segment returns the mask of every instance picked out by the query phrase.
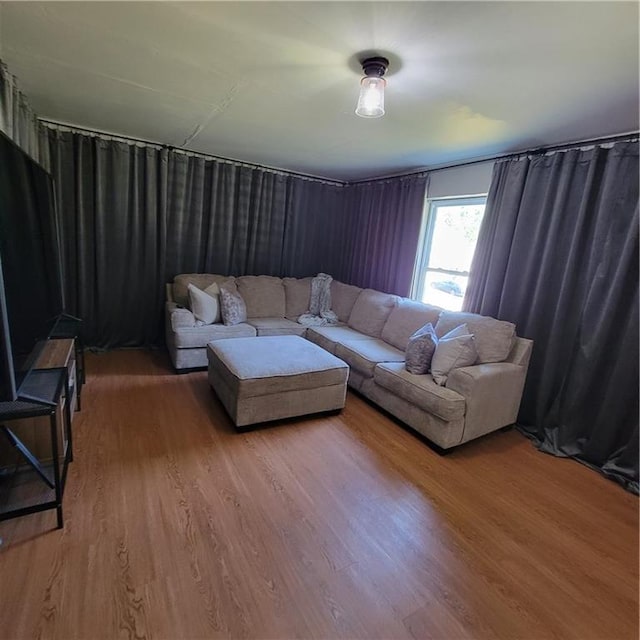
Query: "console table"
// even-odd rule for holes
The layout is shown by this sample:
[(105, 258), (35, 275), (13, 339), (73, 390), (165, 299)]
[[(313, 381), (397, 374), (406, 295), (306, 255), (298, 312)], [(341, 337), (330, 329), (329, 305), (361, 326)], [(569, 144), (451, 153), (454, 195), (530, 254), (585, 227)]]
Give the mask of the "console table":
[(80, 411), (81, 405), (81, 389), (85, 382), (85, 372), (84, 347), (82, 333), (83, 322), (82, 319), (64, 313), (59, 320), (50, 338), (57, 339), (66, 338), (73, 339), (75, 352), (75, 364), (78, 382), (77, 386), (76, 409)]
[[(36, 397), (39, 401), (19, 400), (12, 402), (0, 402), (0, 438), (5, 438), (15, 449), (25, 463), (24, 468), (35, 471), (33, 482), (45, 492), (27, 491), (27, 497), (21, 494), (20, 487), (5, 487), (5, 499), (0, 506), (0, 521), (50, 509), (56, 509), (58, 529), (63, 526), (62, 502), (68, 465), (73, 459), (72, 434), (71, 423), (74, 410), (78, 407), (78, 401), (83, 380), (76, 368), (77, 344), (75, 339), (52, 339), (46, 343), (34, 369), (28, 377), (22, 390), (25, 396)], [(5, 476), (3, 484), (8, 485), (11, 479)]]

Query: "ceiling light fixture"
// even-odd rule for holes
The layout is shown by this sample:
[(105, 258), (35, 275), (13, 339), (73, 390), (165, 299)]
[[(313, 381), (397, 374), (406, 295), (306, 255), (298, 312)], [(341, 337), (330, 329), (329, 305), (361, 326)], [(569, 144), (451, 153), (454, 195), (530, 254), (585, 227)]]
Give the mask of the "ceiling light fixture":
[(366, 118), (377, 118), (383, 116), (385, 112), (384, 107), (384, 90), (386, 85), (386, 81), (383, 77), (388, 68), (389, 63), (388, 59), (380, 56), (366, 58), (361, 63), (365, 75), (361, 80), (360, 94), (355, 112), (358, 116)]

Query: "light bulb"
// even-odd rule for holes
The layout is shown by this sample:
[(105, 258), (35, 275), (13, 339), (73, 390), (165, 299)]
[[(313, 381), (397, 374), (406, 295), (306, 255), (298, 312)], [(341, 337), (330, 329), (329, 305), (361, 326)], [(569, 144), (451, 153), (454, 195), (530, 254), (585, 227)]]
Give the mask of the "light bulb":
[(384, 78), (375, 76), (364, 76), (361, 81), (360, 93), (357, 106), (355, 112), (358, 116), (368, 118), (375, 118), (380, 117), (385, 114), (384, 105), (384, 89), (386, 85), (386, 81)]

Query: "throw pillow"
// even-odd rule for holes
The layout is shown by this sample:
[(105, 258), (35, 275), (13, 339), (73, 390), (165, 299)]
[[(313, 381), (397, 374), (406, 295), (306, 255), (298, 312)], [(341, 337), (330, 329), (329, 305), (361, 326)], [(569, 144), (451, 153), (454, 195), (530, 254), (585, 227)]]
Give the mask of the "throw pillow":
[(212, 324), (220, 321), (219, 298), (218, 300), (219, 289), (218, 285), (214, 283), (208, 287), (204, 291), (190, 283), (187, 288), (190, 305), (191, 310), (195, 318), (203, 324)]
[(225, 326), (236, 325), (245, 322), (247, 318), (246, 304), (234, 284), (225, 282), (220, 287), (220, 303), (222, 319)]
[(409, 337), (405, 354), (405, 367), (408, 372), (415, 374), (425, 374), (430, 370), (431, 363), (438, 341), (433, 325), (428, 323), (415, 332)]
[(220, 290), (218, 283), (215, 283), (215, 282), (210, 285), (204, 289), (204, 292), (213, 297), (215, 296), (219, 296)]
[(449, 373), (456, 368), (473, 365), (478, 357), (473, 335), (469, 333), (466, 323), (457, 327), (439, 339), (433, 357), (431, 365), (431, 372), (434, 380), (438, 385), (442, 386), (446, 383)]
[(440, 340), (447, 339), (468, 335), (474, 335), (470, 333), (467, 323), (464, 323), (457, 326), (441, 337)]

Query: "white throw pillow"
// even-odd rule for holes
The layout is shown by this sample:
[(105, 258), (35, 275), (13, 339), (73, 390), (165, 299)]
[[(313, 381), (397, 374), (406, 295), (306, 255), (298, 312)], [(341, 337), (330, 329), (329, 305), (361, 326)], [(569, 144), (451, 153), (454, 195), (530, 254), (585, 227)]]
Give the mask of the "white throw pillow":
[(432, 358), (431, 367), (431, 372), (434, 380), (438, 385), (443, 386), (446, 382), (448, 375), (453, 369), (473, 365), (478, 357), (473, 335), (469, 333), (467, 326), (468, 325), (464, 324), (457, 327), (445, 335), (439, 340)]
[(188, 293), (191, 310), (197, 321), (199, 321), (203, 324), (211, 324), (220, 322), (219, 286), (215, 283), (207, 287), (204, 291), (190, 283), (188, 286)]

